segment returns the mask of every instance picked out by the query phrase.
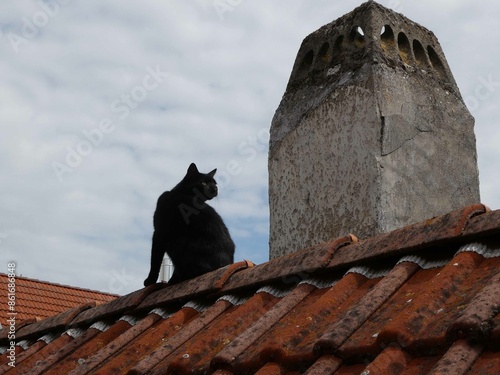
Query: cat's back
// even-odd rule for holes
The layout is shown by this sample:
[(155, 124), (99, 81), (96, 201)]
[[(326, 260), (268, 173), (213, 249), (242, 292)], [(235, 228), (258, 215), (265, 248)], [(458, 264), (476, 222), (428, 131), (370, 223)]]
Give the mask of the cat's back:
[(156, 229), (162, 226), (171, 225), (175, 221), (176, 207), (180, 205), (179, 198), (175, 192), (170, 191), (166, 191), (160, 195), (157, 201), (157, 205), (154, 214), (154, 225)]
[(175, 194), (174, 194), (170, 191), (166, 191), (160, 195), (157, 201), (156, 212), (155, 210), (155, 215), (160, 211), (169, 210), (174, 204), (175, 206)]
[[(154, 225), (159, 228), (163, 226), (167, 226), (171, 229), (175, 228), (180, 229), (184, 229), (184, 227), (191, 223), (190, 217), (198, 217), (200, 212), (197, 207), (195, 199), (190, 195), (178, 190), (175, 189), (162, 193), (158, 199), (156, 210), (154, 214)], [(210, 211), (209, 217), (213, 217), (213, 215)], [(210, 210), (203, 210), (207, 214)], [(214, 210), (215, 215), (217, 215)]]

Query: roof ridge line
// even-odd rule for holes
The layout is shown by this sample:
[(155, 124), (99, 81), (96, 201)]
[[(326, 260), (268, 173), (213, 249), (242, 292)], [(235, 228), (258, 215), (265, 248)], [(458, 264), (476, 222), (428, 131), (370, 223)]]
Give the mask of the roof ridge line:
[(25, 326), (20, 329), (16, 332), (16, 339), (24, 339), (36, 335), (42, 335), (47, 332), (66, 328), (70, 328), (69, 326), (73, 319), (80, 314), (88, 310), (92, 310), (96, 306), (95, 302), (93, 302), (80, 305), (53, 316)]
[[(413, 255), (409, 253), (419, 249), (424, 249), (444, 241), (460, 240), (465, 239), (464, 234), (470, 234), (465, 232), (471, 219), (482, 216), (490, 211), (484, 204), (473, 204), (443, 215), (434, 217), (414, 224), (385, 233), (380, 234), (358, 242), (343, 248), (334, 254), (326, 269), (344, 267), (348, 267), (359, 264), (361, 262), (391, 255), (396, 256)], [(478, 234), (478, 231), (471, 233)]]
[(426, 248), (443, 241), (463, 239), (464, 231), (469, 229), (469, 221), (490, 211), (484, 204), (473, 204), (442, 215), (438, 216), (401, 228), (374, 236), (364, 240), (360, 240), (352, 234), (327, 241), (269, 261), (233, 275), (223, 286), (221, 293), (229, 293), (233, 291), (251, 286), (255, 287), (276, 280), (280, 280), (287, 283), (293, 280), (299, 282), (316, 272), (322, 270), (341, 269), (346, 271), (350, 268), (375, 258), (410, 255), (416, 250)]
[(474, 205), (466, 207), (460, 220), (457, 225), (455, 233), (458, 237), (465, 229), (470, 220), (474, 217), (491, 211), (491, 209), (485, 205), (481, 204), (476, 204), (478, 205)]
[(235, 290), (250, 286), (256, 287), (274, 280), (283, 282), (285, 284), (297, 283), (311, 276), (311, 274), (326, 267), (334, 255), (341, 248), (357, 242), (358, 238), (350, 233), (349, 235), (341, 237), (306, 248), (269, 261), (258, 265), (252, 268), (244, 270), (235, 274), (229, 279), (220, 292), (221, 293), (229, 293)]
[[(224, 287), (235, 275), (253, 268), (255, 266), (253, 262), (246, 260), (242, 260), (189, 280), (184, 281), (180, 283), (172, 285), (164, 284), (162, 288), (153, 292), (145, 298), (139, 305), (135, 307), (135, 310), (150, 310), (168, 303), (186, 301), (197, 298), (197, 296), (202, 295), (215, 298), (223, 293)], [(163, 284), (153, 284), (156, 285), (161, 285)]]

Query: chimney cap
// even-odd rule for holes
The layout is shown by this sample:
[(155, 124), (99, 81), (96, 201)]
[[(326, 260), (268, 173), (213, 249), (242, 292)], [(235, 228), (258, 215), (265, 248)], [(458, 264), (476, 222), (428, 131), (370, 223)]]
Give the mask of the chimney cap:
[(439, 43), (433, 32), (407, 18), (403, 15), (385, 7), (374, 1), (370, 0), (362, 4), (349, 13), (320, 28), (306, 37), (303, 41), (294, 64), (287, 89), (287, 91), (294, 91), (305, 85), (317, 85), (340, 80), (345, 73), (355, 71), (365, 64), (385, 64), (398, 69), (403, 69), (410, 73), (423, 75), (439, 82), (444, 88), (460, 97), (460, 93)]

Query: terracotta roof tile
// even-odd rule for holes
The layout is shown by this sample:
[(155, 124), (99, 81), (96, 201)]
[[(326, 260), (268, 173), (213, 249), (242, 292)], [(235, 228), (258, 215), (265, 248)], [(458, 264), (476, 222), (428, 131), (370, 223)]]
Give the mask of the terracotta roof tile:
[(455, 374), (457, 375), (466, 374), (471, 367), (479, 357), (482, 351), (482, 346), (478, 345), (472, 345), (465, 340), (458, 340), (451, 347), (432, 369), (429, 374), (436, 375), (442, 375)]
[(268, 360), (277, 359), (292, 366), (298, 365), (306, 359), (314, 359), (313, 347), (318, 337), (318, 331), (324, 332), (329, 322), (333, 320), (341, 312), (339, 308), (349, 297), (356, 298), (356, 290), (367, 280), (364, 276), (356, 274), (349, 274), (330, 288), (317, 289), (311, 292), (303, 302), (292, 310), (281, 320), (274, 325), (255, 347), (257, 351), (253, 349), (247, 353), (248, 356), (261, 357)]
[(278, 364), (273, 362), (270, 362), (266, 364), (254, 374), (259, 375), (279, 375), (284, 374), (286, 373), (284, 369)]
[[(394, 316), (390, 323), (386, 325), (378, 335), (377, 340), (379, 344), (395, 342), (409, 350), (431, 350), (438, 351), (447, 344), (446, 330), (462, 309), (468, 296), (466, 288), (470, 285), (476, 286), (476, 291), (482, 284), (476, 283), (468, 284), (469, 276), (473, 275), (473, 271), (481, 262), (484, 258), (474, 253), (460, 253), (454, 258), (430, 280), (426, 289), (408, 303), (400, 314)], [(478, 273), (485, 272), (481, 268)], [(488, 274), (484, 274), (485, 278), (488, 278)]]
[(256, 286), (272, 281), (279, 280), (292, 283), (296, 282), (308, 277), (312, 273), (325, 267), (330, 261), (333, 255), (342, 248), (358, 241), (352, 234), (329, 242), (319, 244), (315, 246), (278, 258), (266, 263), (259, 265), (252, 269), (245, 270), (237, 273), (228, 280), (222, 291), (228, 293), (232, 291), (243, 287)]
[[(96, 353), (89, 352), (83, 357), (79, 353), (74, 355), (75, 359), (77, 356), (79, 360), (75, 361), (80, 365), (72, 372), (75, 373), (84, 374), (92, 371), (107, 359), (113, 357), (114, 355), (136, 339), (147, 330), (151, 328), (161, 317), (155, 313), (151, 313), (143, 319), (137, 322), (131, 316), (126, 316), (122, 319), (127, 322), (131, 321), (136, 324), (131, 325), (131, 328), (111, 342), (104, 346)], [(73, 368), (75, 368), (74, 361), (65, 359), (65, 371), (69, 373), (71, 369), (67, 364), (73, 364)], [(120, 323), (123, 320), (119, 320), (116, 324)]]
[[(124, 373), (142, 361), (146, 360), (146, 362), (141, 362), (143, 366), (148, 364), (147, 358), (154, 353), (154, 350), (160, 347), (164, 343), (168, 342), (170, 338), (175, 336), (175, 334), (181, 331), (186, 324), (200, 314), (198, 311), (190, 307), (182, 307), (179, 311), (165, 319), (161, 319), (132, 341), (125, 345), (121, 351), (106, 359), (106, 362), (96, 369), (89, 372), (79, 371), (70, 372), (72, 375), (89, 373), (94, 374)], [(125, 332), (126, 337), (129, 337), (129, 333)], [(155, 364), (151, 363), (148, 367), (152, 367)]]
[(278, 302), (279, 298), (263, 292), (254, 295), (244, 303), (236, 305), (227, 310), (223, 318), (214, 323), (210, 330), (207, 330), (194, 337), (179, 348), (171, 356), (171, 363), (169, 367), (175, 373), (183, 374), (188, 373), (194, 369), (200, 372), (204, 372), (209, 370), (211, 364), (204, 360), (209, 353), (211, 358), (219, 352), (230, 342), (240, 335), (254, 323), (256, 319), (264, 314)]
[[(25, 350), (18, 346), (19, 350), (17, 355), (16, 356), (16, 361), (23, 362), (48, 344), (46, 342), (42, 340), (39, 340), (34, 343), (27, 349)], [(5, 358), (5, 365), (1, 367), (0, 368), (0, 373), (6, 372), (12, 368), (7, 365), (8, 361), (8, 358)]]
[(401, 375), (425, 375), (429, 373), (439, 360), (442, 357), (436, 356), (427, 356), (423, 357), (418, 357), (409, 362), (408, 366), (402, 370)]
[[(88, 330), (73, 340), (72, 345), (66, 353), (57, 353), (60, 354), (44, 361), (48, 367), (44, 369), (44, 374), (64, 374), (68, 373), (78, 365), (84, 363), (97, 352), (98, 352), (107, 345), (113, 342), (132, 326), (124, 320), (120, 320), (111, 326), (105, 325), (93, 329), (98, 331), (91, 336), (86, 334), (90, 331)], [(50, 363), (52, 360), (53, 364)]]
[[(30, 325), (36, 322), (37, 320), (33, 318), (30, 319), (22, 320), (18, 322), (16, 318), (16, 330), (18, 331), (22, 328), (26, 326)], [(4, 329), (0, 330), (0, 342), (3, 341), (7, 340), (8, 336), (10, 332), (7, 326)]]
[(359, 241), (351, 234), (254, 267), (251, 262), (241, 262), (174, 286), (160, 284), (142, 289), (100, 306), (83, 305), (47, 319), (17, 328), (16, 369), (9, 367), (7, 330), (0, 331), (0, 373), (139, 374), (247, 374), (335, 374), (369, 373), (418, 375), (423, 374), (500, 374), (500, 216), (498, 211), (488, 211), (483, 205), (475, 205), (395, 231)]
[(471, 236), (477, 239), (478, 238), (497, 235), (500, 234), (500, 209), (495, 211), (489, 211), (487, 215), (477, 215), (470, 218), (462, 232), (461, 236), (468, 240), (468, 237)]
[(488, 346), (494, 349), (499, 350), (500, 350), (500, 317), (497, 311), (497, 314), (493, 320), (493, 327), (494, 327), (491, 332), (490, 336), (487, 341), (488, 342)]
[(335, 375), (345, 375), (362, 374), (365, 369), (366, 369), (366, 365), (364, 364), (355, 364), (353, 365), (344, 365), (339, 368), (335, 373)]
[[(49, 335), (43, 338), (47, 344), (43, 346), (37, 351), (23, 360), (23, 367), (20, 369), (29, 369), (29, 371), (23, 371), (27, 373), (37, 372), (37, 367), (41, 362), (45, 358), (53, 355), (64, 348), (64, 346), (71, 342), (74, 339), (68, 335), (64, 335), (56, 337), (55, 335)], [(16, 370), (19, 369), (16, 365)]]
[(44, 335), (47, 332), (56, 332), (68, 327), (72, 320), (82, 312), (94, 306), (96, 304), (87, 304), (78, 306), (59, 314), (43, 320), (30, 325), (28, 325), (16, 331), (16, 339), (23, 339), (30, 338), (35, 335), (40, 336)]
[[(403, 228), (394, 231), (370, 238), (353, 245), (344, 247), (339, 250), (328, 264), (327, 268), (333, 268), (349, 266), (358, 263), (361, 259), (365, 262), (374, 259), (382, 259), (388, 256), (395, 256), (410, 253), (413, 249), (417, 249), (421, 250), (433, 245), (438, 245), (442, 243), (459, 243), (459, 240), (468, 233), (464, 230), (468, 228), (469, 222), (479, 215), (483, 214), (489, 210), (483, 205), (473, 205), (459, 210), (453, 211), (443, 216), (437, 217)], [(481, 220), (475, 220), (476, 226), (481, 227), (485, 214)], [(497, 224), (500, 226), (500, 217)]]
[(390, 298), (392, 294), (404, 284), (418, 269), (418, 265), (413, 263), (403, 262), (394, 267), (393, 270), (377, 283), (370, 292), (366, 294), (337, 320), (334, 324), (327, 328), (327, 332), (316, 342), (315, 351), (326, 352), (335, 351), (384, 303)]
[[(447, 334), (449, 341), (454, 340), (459, 337), (468, 337), (478, 339), (488, 337), (494, 327), (494, 317), (500, 310), (500, 271), (495, 274), (499, 267), (498, 259), (487, 259), (482, 262), (481, 266), (476, 273), (478, 278), (470, 285), (484, 286), (479, 293), (477, 293), (466, 307), (461, 311), (460, 315), (451, 325), (448, 329)], [(494, 274), (491, 278), (487, 279), (490, 274)]]
[(48, 357), (42, 357), (42, 353), (38, 353), (38, 363), (35, 369), (31, 370), (33, 374), (46, 374), (50, 372), (58, 374), (66, 373), (64, 372), (55, 372), (60, 369), (60, 361), (64, 358), (72, 353), (83, 343), (93, 338), (98, 335), (101, 331), (95, 328), (90, 328), (84, 332), (80, 334), (76, 337), (69, 335), (74, 339), (66, 345), (60, 350)]
[[(273, 326), (301, 302), (306, 297), (313, 291), (314, 286), (307, 284), (301, 284), (290, 293), (284, 297), (269, 310), (260, 317), (238, 337), (233, 340), (218, 353), (212, 360), (212, 366), (215, 368), (224, 368), (235, 369), (233, 363), (238, 358), (244, 357), (245, 352), (260, 338), (266, 334)], [(245, 367), (251, 366), (249, 363), (245, 363)]]
[(134, 308), (140, 304), (147, 295), (165, 286), (161, 284), (156, 284), (143, 289), (138, 290), (120, 298), (112, 301), (106, 304), (100, 305), (81, 313), (71, 322), (71, 326), (75, 326), (99, 320), (106, 319), (113, 316), (117, 316), (126, 312)]
[(193, 280), (189, 280), (179, 284), (174, 288), (167, 288), (151, 294), (136, 308), (140, 310), (150, 310), (154, 308), (165, 304), (193, 298), (199, 295), (208, 295), (216, 293), (220, 291), (231, 276), (236, 273), (249, 268), (254, 268), (254, 263), (247, 261), (241, 261), (201, 276)]
[(307, 375), (322, 374), (335, 374), (342, 364), (342, 360), (336, 356), (326, 354), (318, 358), (309, 368), (305, 374)]
[(227, 370), (215, 370), (217, 371), (213, 372), (213, 375), (234, 375), (231, 371)]
[(141, 361), (128, 372), (131, 374), (142, 374), (151, 371), (150, 373), (154, 374), (163, 371), (160, 367), (159, 371), (155, 369), (163, 359), (171, 354), (182, 345), (197, 334), (199, 331), (203, 330), (233, 305), (230, 302), (225, 300), (219, 300), (211, 306), (197, 317), (188, 323), (187, 323), (185, 327), (173, 336), (166, 342), (151, 352)]
[(490, 351), (483, 351), (481, 355), (476, 361), (467, 373), (467, 374), (496, 375), (500, 373), (500, 356), (498, 352)]
[(412, 357), (407, 353), (400, 348), (395, 346), (396, 347), (387, 347), (368, 365), (364, 371), (368, 374), (400, 375), (405, 368), (407, 368), (412, 359)]

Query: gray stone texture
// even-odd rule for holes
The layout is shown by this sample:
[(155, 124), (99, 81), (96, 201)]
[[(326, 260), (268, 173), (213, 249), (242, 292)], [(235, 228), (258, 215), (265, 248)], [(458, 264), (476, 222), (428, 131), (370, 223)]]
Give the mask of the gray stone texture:
[(272, 121), (269, 158), (270, 234), (270, 258), (281, 256), (320, 242), (351, 233), (364, 238), (421, 221), (479, 201), (479, 186), (473, 118), (465, 106), (441, 48), (433, 33), (403, 16), (370, 1), (337, 20), (321, 28), (304, 39), (297, 56), (286, 91)]

